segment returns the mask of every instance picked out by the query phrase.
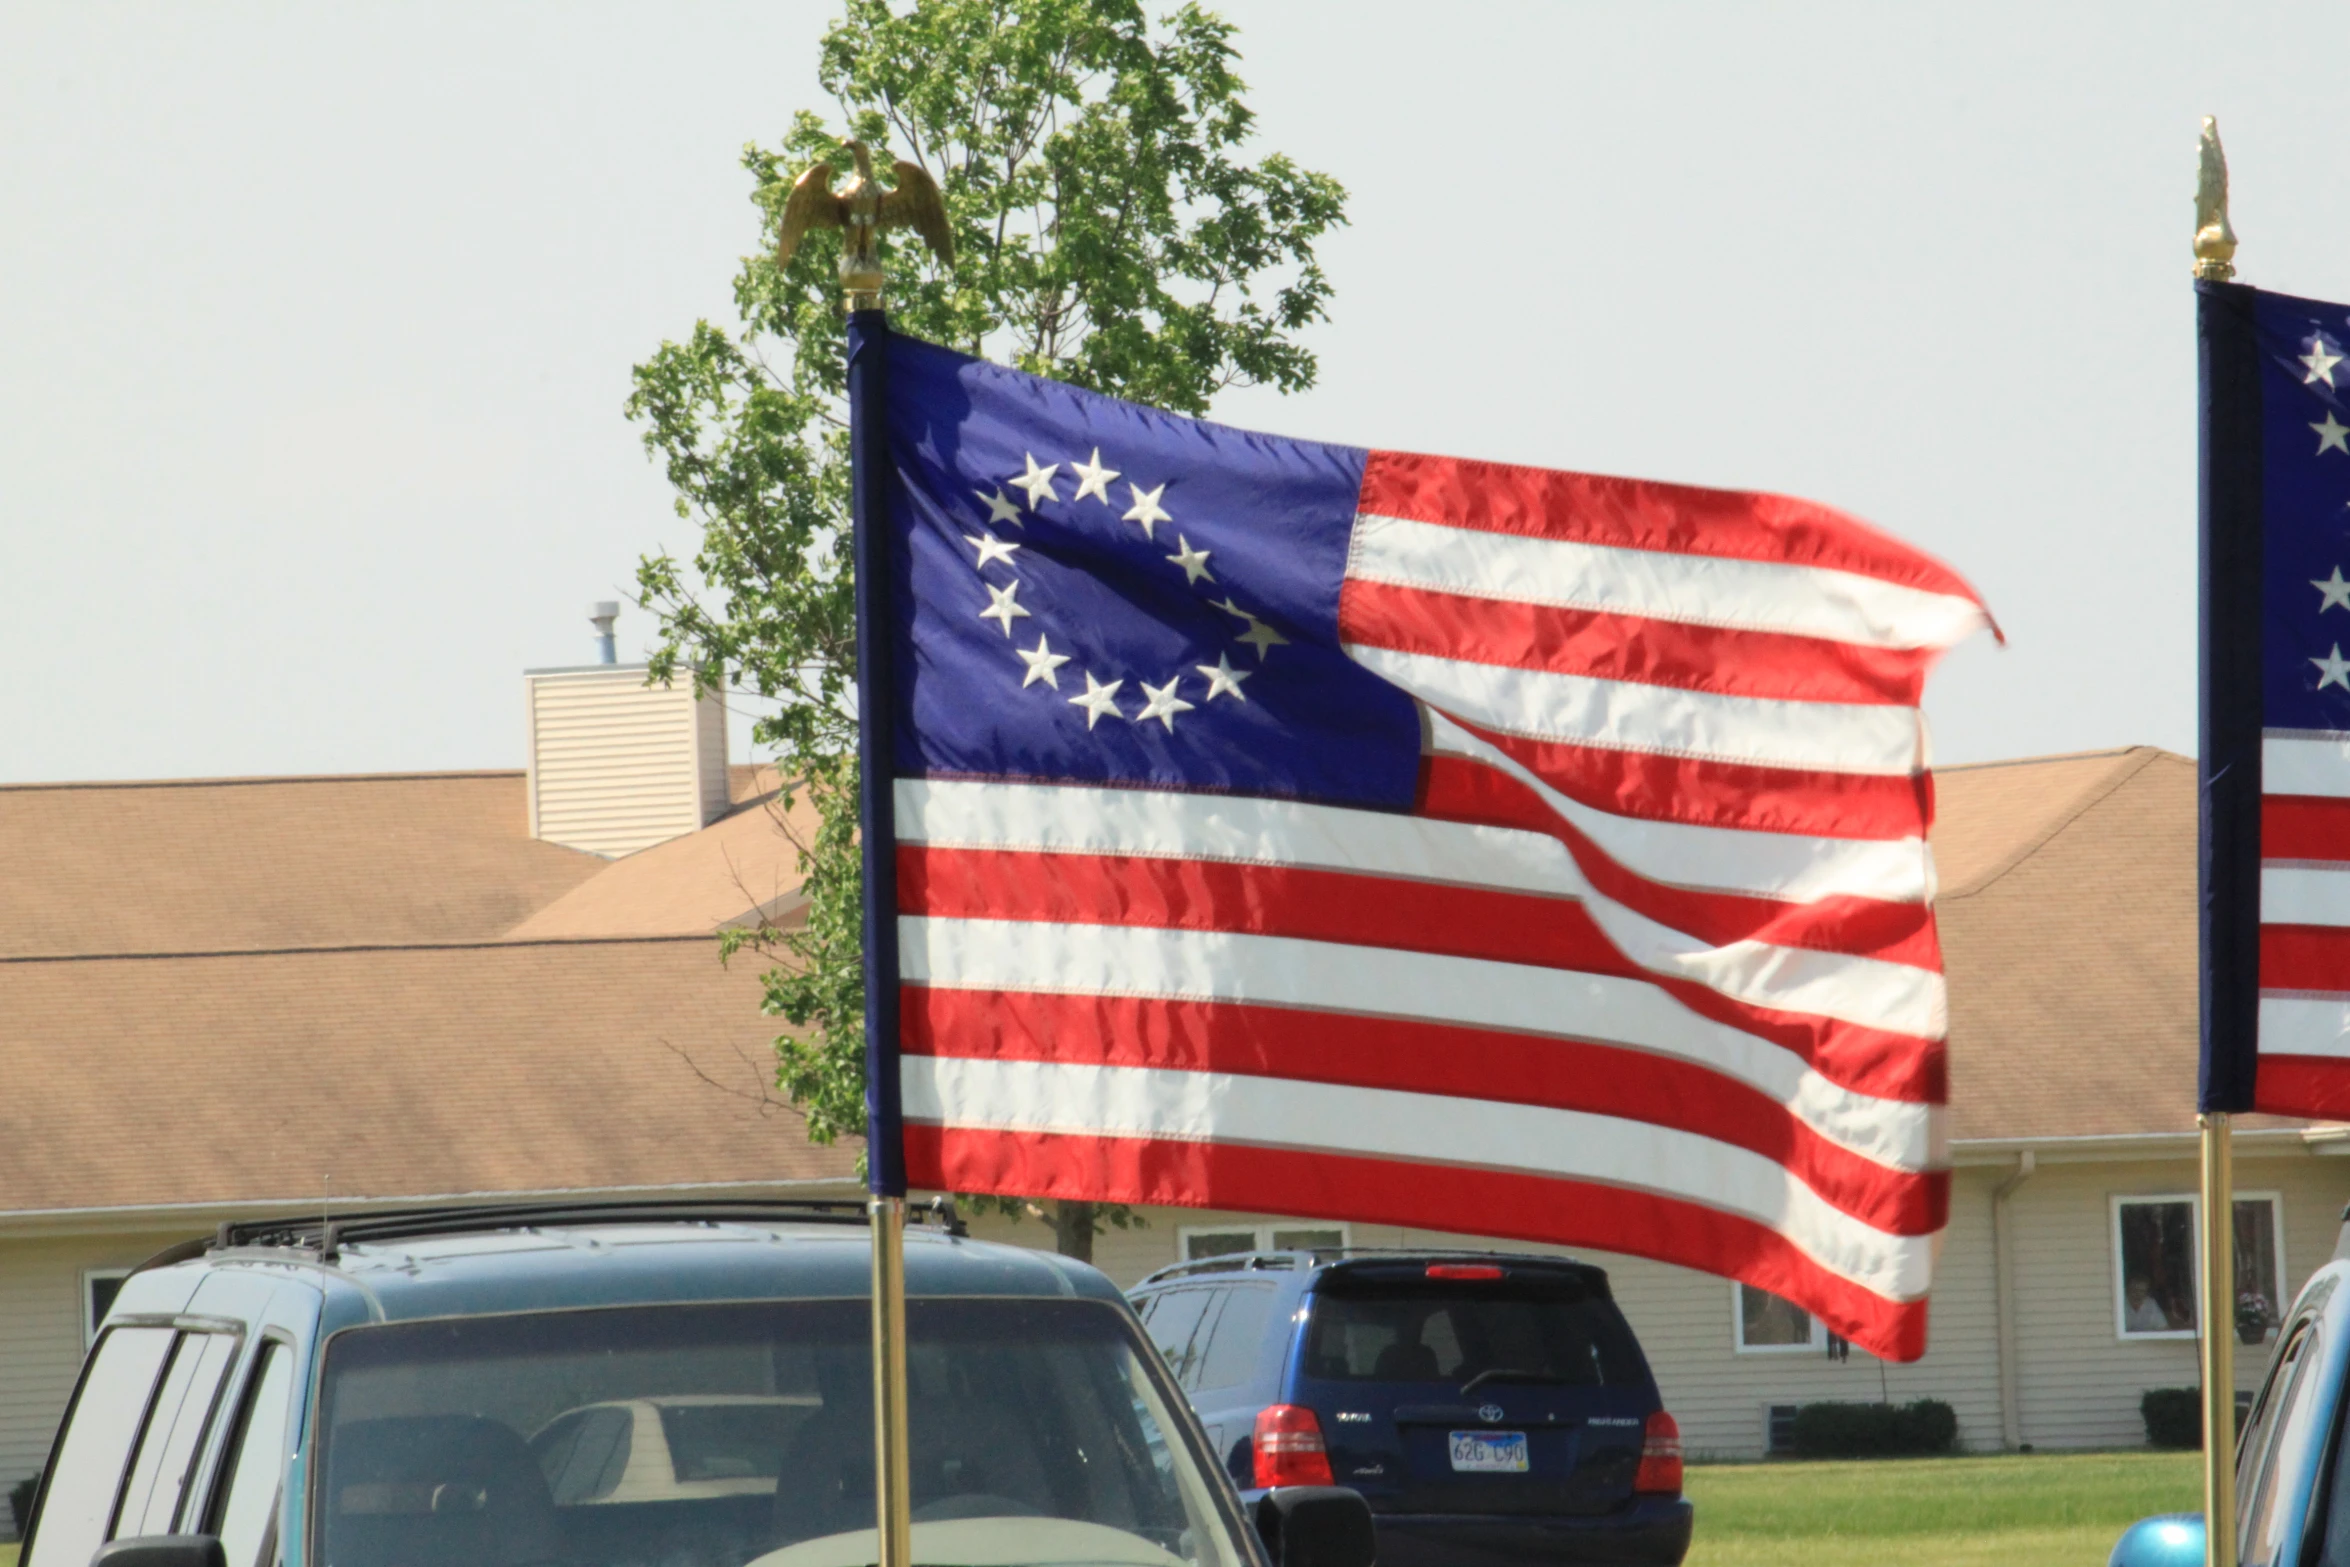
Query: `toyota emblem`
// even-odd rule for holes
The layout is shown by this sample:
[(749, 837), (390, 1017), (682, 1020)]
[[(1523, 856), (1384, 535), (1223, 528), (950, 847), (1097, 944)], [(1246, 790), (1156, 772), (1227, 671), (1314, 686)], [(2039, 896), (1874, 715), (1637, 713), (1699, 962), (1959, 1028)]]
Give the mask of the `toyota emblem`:
[(1497, 1422), (1504, 1418), (1505, 1411), (1498, 1404), (1487, 1403), (1479, 1407), (1478, 1413), (1481, 1419), (1489, 1423)]

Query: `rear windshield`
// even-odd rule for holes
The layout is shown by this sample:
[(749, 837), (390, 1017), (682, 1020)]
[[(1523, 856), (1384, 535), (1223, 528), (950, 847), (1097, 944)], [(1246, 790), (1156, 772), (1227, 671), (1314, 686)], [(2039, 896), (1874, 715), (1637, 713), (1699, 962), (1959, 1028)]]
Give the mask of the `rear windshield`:
[(1513, 1278), (1489, 1282), (1403, 1278), (1368, 1280), (1332, 1275), (1313, 1299), (1302, 1370), (1307, 1377), (1328, 1381), (1480, 1384), (1635, 1385), (1649, 1380), (1644, 1361), (1616, 1305), (1571, 1277)]

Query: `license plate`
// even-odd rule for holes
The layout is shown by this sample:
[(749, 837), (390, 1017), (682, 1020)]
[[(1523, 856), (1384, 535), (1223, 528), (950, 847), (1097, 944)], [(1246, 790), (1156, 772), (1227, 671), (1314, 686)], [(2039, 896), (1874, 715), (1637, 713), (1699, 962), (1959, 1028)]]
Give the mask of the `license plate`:
[(1454, 1431), (1449, 1434), (1451, 1467), (1457, 1472), (1496, 1473), (1526, 1473), (1529, 1469), (1527, 1436), (1524, 1432)]

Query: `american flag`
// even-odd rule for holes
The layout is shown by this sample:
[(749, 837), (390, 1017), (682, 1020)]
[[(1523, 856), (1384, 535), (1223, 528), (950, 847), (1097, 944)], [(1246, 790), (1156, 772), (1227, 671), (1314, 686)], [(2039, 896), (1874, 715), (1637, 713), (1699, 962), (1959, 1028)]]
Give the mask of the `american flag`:
[(1932, 917), (1931, 792), (1919, 691), (1937, 654), (1988, 621), (1976, 594), (1942, 565), (1838, 513), (1800, 501), (1286, 440), (1174, 417), (890, 336), (886, 357), (902, 1138), (907, 1179), (947, 1190), (1248, 1209), (1606, 1248), (1731, 1275), (1792, 1299), (1890, 1359), (1923, 1353), (1928, 1276), (1947, 1211), (1943, 981)]
[(2350, 422), (2350, 308), (2220, 283), (2200, 284), (2206, 417), (2204, 550), (2205, 1042), (2203, 1108), (2335, 1118), (2350, 1116), (2350, 658)]

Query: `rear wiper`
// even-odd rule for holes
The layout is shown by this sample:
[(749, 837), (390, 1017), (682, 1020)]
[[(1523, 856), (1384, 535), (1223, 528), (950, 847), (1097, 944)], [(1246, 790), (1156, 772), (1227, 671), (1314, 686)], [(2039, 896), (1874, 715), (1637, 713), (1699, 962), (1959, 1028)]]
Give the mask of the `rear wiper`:
[(1465, 1396), (1486, 1382), (1503, 1380), (1515, 1382), (1562, 1385), (1570, 1383), (1572, 1379), (1554, 1374), (1530, 1370), (1503, 1368), (1491, 1368), (1475, 1375), (1460, 1386), (1460, 1393)]

